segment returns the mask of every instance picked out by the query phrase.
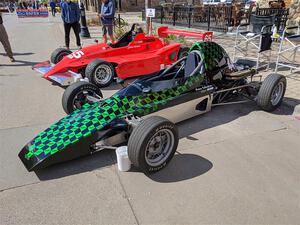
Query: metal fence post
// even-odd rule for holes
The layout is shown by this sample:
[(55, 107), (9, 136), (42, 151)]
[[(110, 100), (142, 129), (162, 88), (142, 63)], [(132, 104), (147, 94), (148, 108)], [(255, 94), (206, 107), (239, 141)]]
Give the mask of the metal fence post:
[(161, 12), (160, 16), (161, 14), (161, 24), (163, 24), (163, 19), (164, 15), (163, 12), (163, 8), (164, 7), (160, 6)]
[(174, 5), (173, 8), (173, 26), (175, 26), (176, 14), (175, 16), (176, 12)]
[(208, 6), (208, 17), (207, 24), (208, 22), (207, 27), (208, 32), (210, 29), (210, 6)]
[(227, 16), (228, 20), (227, 18), (227, 23), (225, 32), (228, 32), (228, 27), (231, 26), (232, 11), (232, 4), (229, 8), (229, 12)]
[(191, 26), (191, 17), (192, 11), (192, 7), (193, 6), (189, 5), (188, 10), (188, 28), (192, 27)]

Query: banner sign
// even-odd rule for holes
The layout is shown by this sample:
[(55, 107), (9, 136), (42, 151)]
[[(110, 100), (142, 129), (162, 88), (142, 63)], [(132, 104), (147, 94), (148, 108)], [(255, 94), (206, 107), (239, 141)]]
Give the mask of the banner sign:
[(16, 12), (18, 17), (21, 18), (26, 18), (39, 17), (43, 17), (45, 18), (49, 16), (48, 9), (17, 9)]

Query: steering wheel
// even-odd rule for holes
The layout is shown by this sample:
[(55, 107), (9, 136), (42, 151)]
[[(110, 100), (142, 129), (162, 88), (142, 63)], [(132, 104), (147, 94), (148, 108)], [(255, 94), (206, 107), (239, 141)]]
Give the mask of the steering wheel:
[(180, 59), (172, 65), (166, 69), (160, 74), (157, 76), (155, 76), (149, 79), (149, 81), (152, 81), (163, 77), (164, 76), (177, 65), (180, 63), (181, 63), (187, 58), (185, 57), (184, 57)]
[[(131, 28), (130, 30), (131, 34), (131, 41), (133, 41), (135, 37), (138, 33), (143, 33), (143, 29), (141, 27), (140, 28), (138, 23), (134, 23)], [(137, 31), (135, 31), (135, 30), (137, 26)]]
[(135, 30), (135, 26), (140, 25), (138, 23), (134, 23), (133, 25), (132, 23), (132, 26), (130, 30), (131, 32)]

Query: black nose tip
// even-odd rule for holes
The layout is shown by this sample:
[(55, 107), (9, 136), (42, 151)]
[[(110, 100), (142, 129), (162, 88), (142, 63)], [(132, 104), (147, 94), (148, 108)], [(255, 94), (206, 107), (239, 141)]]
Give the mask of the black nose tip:
[(20, 152), (18, 155), (21, 160), (26, 168), (29, 172), (32, 171), (37, 164), (38, 162), (38, 158), (34, 156), (33, 156), (29, 158), (26, 157), (26, 155), (28, 152), (28, 146), (26, 145)]

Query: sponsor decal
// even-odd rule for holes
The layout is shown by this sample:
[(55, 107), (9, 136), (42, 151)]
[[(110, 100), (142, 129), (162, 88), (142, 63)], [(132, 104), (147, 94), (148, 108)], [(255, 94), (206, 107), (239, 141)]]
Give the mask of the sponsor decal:
[(20, 18), (24, 18), (39, 17), (44, 17), (44, 18), (49, 16), (48, 10), (46, 9), (18, 9), (17, 8), (16, 13), (19, 19)]

